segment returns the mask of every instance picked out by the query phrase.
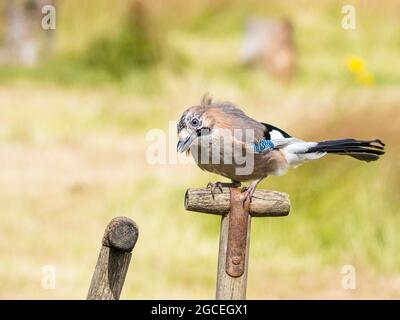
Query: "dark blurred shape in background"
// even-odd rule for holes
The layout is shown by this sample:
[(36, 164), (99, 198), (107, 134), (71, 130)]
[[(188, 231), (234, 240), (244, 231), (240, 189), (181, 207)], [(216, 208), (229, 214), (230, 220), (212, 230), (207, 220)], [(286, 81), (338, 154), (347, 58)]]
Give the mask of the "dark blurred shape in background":
[(296, 54), (292, 23), (286, 19), (271, 19), (251, 17), (247, 20), (245, 28), (241, 52), (241, 61), (246, 65), (265, 69), (281, 82), (288, 83), (293, 77), (295, 72)]
[(43, 17), (41, 8), (46, 5), (54, 5), (54, 1), (48, 0), (7, 0), (0, 6), (0, 11), (4, 13), (4, 24), (2, 27), (3, 46), (0, 50), (0, 63), (5, 64), (19, 64), (27, 66), (34, 66), (39, 62), (39, 58), (44, 59), (51, 49), (53, 31), (43, 32), (41, 21)]

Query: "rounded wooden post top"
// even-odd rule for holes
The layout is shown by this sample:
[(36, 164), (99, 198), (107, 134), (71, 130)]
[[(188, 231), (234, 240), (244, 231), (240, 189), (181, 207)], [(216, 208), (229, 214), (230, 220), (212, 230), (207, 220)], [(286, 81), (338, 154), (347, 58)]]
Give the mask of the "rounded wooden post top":
[(106, 228), (102, 241), (103, 245), (109, 247), (126, 252), (131, 252), (135, 245), (137, 241), (139, 233), (138, 227), (134, 221), (129, 218), (122, 216), (112, 219)]

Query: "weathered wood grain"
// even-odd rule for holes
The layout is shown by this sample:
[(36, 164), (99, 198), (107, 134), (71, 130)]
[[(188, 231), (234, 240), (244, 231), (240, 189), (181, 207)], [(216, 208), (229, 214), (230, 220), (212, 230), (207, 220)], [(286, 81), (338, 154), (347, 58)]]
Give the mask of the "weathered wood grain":
[(131, 252), (135, 245), (138, 237), (138, 227), (131, 219), (124, 217), (115, 217), (108, 225), (105, 231), (102, 242), (102, 246), (92, 279), (87, 297), (88, 300), (118, 300), (120, 296), (131, 258)]
[[(206, 188), (202, 188), (198, 189), (188, 189), (185, 196), (185, 206), (186, 210), (213, 214), (227, 214), (230, 209), (230, 192), (229, 188), (223, 188), (222, 194), (218, 189), (213, 199), (210, 189)], [(285, 216), (289, 214), (290, 208), (289, 196), (285, 193), (265, 190), (256, 190), (250, 205), (250, 213), (252, 217)]]

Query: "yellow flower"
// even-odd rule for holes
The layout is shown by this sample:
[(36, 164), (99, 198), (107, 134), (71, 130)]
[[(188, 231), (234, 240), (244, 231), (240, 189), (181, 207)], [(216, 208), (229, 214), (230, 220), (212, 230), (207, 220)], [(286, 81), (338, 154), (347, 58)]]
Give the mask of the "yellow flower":
[(365, 62), (361, 57), (355, 56), (350, 56), (345, 59), (345, 63), (348, 69), (353, 75), (356, 80), (360, 83), (364, 85), (369, 85), (374, 83), (375, 79), (373, 75), (368, 69)]
[(346, 64), (349, 70), (354, 73), (359, 73), (365, 70), (365, 64), (364, 60), (360, 57), (356, 56), (351, 56), (347, 58), (346, 59)]

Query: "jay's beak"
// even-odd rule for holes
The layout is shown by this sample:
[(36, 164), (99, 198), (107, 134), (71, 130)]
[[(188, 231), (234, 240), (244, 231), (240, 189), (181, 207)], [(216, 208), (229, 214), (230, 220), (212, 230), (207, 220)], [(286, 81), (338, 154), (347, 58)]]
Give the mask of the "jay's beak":
[(196, 132), (189, 133), (188, 134), (186, 130), (184, 130), (179, 133), (179, 140), (177, 144), (177, 151), (181, 153), (182, 153), (188, 150), (191, 146), (194, 140), (198, 137)]

